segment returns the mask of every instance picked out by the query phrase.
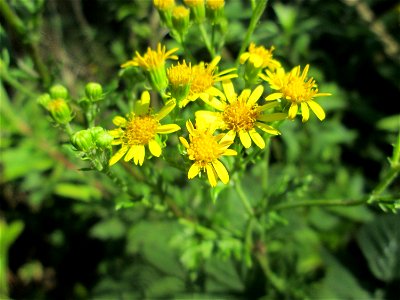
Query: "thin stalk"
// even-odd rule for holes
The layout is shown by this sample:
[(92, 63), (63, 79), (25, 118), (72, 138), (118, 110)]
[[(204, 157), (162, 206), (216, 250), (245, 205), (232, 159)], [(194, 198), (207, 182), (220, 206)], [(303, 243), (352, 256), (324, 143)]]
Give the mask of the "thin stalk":
[(236, 63), (236, 67), (239, 65), (240, 59), (241, 54), (243, 53), (250, 43), (250, 40), (255, 29), (263, 13), (266, 8), (268, 0), (259, 0), (253, 12), (248, 29), (245, 36), (244, 40), (243, 40), (241, 48), (237, 57)]
[(244, 207), (245, 207), (246, 211), (251, 218), (255, 217), (254, 216), (254, 212), (252, 207), (247, 197), (242, 188), (241, 184), (239, 180), (236, 180), (235, 184), (235, 188)]
[(205, 28), (204, 23), (199, 23), (198, 25), (204, 41), (206, 45), (206, 47), (211, 56), (211, 58), (212, 60), (215, 56), (215, 51), (212, 44), (211, 43), (208, 35)]
[(271, 270), (268, 259), (266, 255), (262, 253), (256, 253), (256, 258), (263, 272), (266, 277), (268, 283), (270, 283), (280, 292), (285, 292), (286, 288), (285, 281), (281, 278), (279, 277)]

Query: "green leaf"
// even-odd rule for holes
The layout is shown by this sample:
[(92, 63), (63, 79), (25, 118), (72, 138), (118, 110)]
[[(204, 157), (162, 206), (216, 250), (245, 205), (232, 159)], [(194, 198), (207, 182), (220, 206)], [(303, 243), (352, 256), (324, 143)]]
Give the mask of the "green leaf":
[(63, 197), (70, 198), (83, 201), (88, 202), (91, 200), (99, 200), (101, 197), (101, 192), (95, 188), (89, 185), (78, 184), (64, 183), (59, 183), (55, 186), (54, 193), (56, 194)]
[(398, 132), (400, 128), (400, 114), (396, 114), (398, 115), (394, 115), (383, 118), (378, 121), (376, 125), (378, 129), (394, 132)]
[(389, 282), (400, 278), (400, 215), (384, 215), (375, 219), (374, 221), (364, 225), (361, 229), (357, 237), (358, 244), (367, 260), (371, 271), (375, 277), (385, 282)]
[(126, 230), (125, 226), (121, 220), (115, 217), (113, 218), (107, 219), (100, 222), (96, 224), (91, 228), (90, 233), (91, 236), (102, 240), (115, 239), (121, 238), (125, 235), (126, 231)]

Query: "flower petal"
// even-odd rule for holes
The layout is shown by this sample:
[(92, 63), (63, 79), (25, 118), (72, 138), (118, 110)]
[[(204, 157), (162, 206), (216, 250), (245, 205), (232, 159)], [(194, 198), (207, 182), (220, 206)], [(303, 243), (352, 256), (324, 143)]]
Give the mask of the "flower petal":
[(271, 101), (276, 100), (283, 97), (283, 94), (281, 93), (273, 93), (271, 94), (266, 97), (265, 98), (266, 101)]
[(214, 187), (217, 185), (216, 175), (213, 167), (209, 164), (206, 165), (207, 176), (211, 186)]
[(165, 134), (166, 134), (170, 133), (175, 132), (181, 129), (180, 126), (179, 126), (175, 124), (167, 124), (163, 125), (159, 125), (156, 130), (156, 133)]
[[(213, 96), (210, 100), (210, 97), (208, 98), (207, 99), (202, 97), (201, 99), (206, 103), (216, 109), (220, 111), (223, 111), (225, 109), (226, 105), (225, 103), (221, 101), (214, 97)], [(224, 98), (225, 100), (225, 95)]]
[(239, 132), (239, 137), (241, 142), (245, 148), (249, 148), (250, 147), (252, 142), (251, 143), (251, 139), (247, 131), (242, 131), (244, 130), (240, 131)]
[(195, 130), (193, 125), (191, 121), (189, 119), (186, 123), (186, 126), (188, 131), (190, 135), (195, 135)]
[(118, 126), (119, 127), (125, 127), (127, 122), (127, 120), (123, 117), (119, 116), (115, 116), (112, 121), (114, 125)]
[(216, 160), (213, 161), (212, 164), (215, 170), (217, 175), (224, 184), (227, 184), (229, 181), (229, 176), (228, 172), (225, 167), (220, 161), (216, 159)]
[(159, 144), (156, 140), (152, 139), (154, 140), (150, 140), (148, 144), (149, 149), (152, 155), (158, 157), (161, 155), (162, 151), (162, 150)]
[(123, 145), (111, 158), (109, 161), (109, 166), (111, 166), (115, 164), (117, 162), (125, 155), (128, 150), (128, 145)]
[(290, 119), (294, 119), (296, 117), (298, 110), (298, 104), (294, 102), (293, 102), (290, 107), (288, 112), (288, 116)]
[(321, 121), (325, 119), (325, 113), (322, 107), (316, 102), (312, 100), (308, 100), (307, 103), (314, 113), (315, 113), (319, 120), (321, 120)]
[(256, 122), (255, 125), (259, 128), (265, 132), (266, 132), (273, 135), (279, 135), (280, 133), (279, 131), (271, 126), (265, 124), (260, 122)]
[(131, 146), (127, 152), (124, 158), (124, 161), (128, 162), (129, 161), (133, 158), (135, 154), (135, 150), (138, 148), (134, 146)]
[(160, 120), (167, 116), (175, 107), (176, 106), (176, 102), (173, 100), (169, 100), (164, 106), (155, 116), (157, 120)]
[(234, 102), (237, 98), (237, 94), (235, 92), (233, 84), (230, 80), (226, 80), (228, 81), (223, 81), (222, 85), (223, 87), (224, 92), (227, 98), (230, 103)]
[(224, 153), (221, 155), (228, 156), (235, 156), (237, 155), (237, 151), (236, 151), (232, 149), (226, 149)]
[(144, 145), (136, 145), (132, 147), (134, 147), (136, 148), (134, 154), (134, 162), (137, 166), (138, 163), (141, 167), (142, 166), (144, 161), (145, 155), (145, 149)]
[(308, 121), (309, 117), (309, 110), (308, 106), (305, 102), (301, 102), (301, 106), (302, 120), (303, 123), (307, 121)]
[(150, 94), (148, 91), (144, 91), (141, 96), (141, 98), (140, 100), (135, 102), (134, 113), (140, 116), (141, 116), (148, 113), (149, 109), (150, 101)]
[(248, 52), (243, 53), (240, 57), (240, 64), (244, 64), (248, 59), (250, 57), (250, 53)]
[(249, 131), (249, 134), (251, 138), (254, 142), (260, 149), (264, 149), (265, 147), (265, 142), (264, 140), (258, 132), (257, 132), (254, 128)]
[(220, 144), (229, 141), (232, 143), (233, 143), (236, 137), (236, 131), (232, 130), (231, 130), (225, 134), (223, 138), (219, 141)]
[(179, 137), (180, 142), (184, 145), (184, 147), (188, 149), (190, 147), (188, 141), (183, 137)]
[(251, 94), (247, 102), (248, 106), (253, 106), (260, 98), (264, 91), (264, 89), (262, 85), (260, 85), (256, 87)]
[(198, 165), (199, 164), (195, 163), (189, 168), (188, 175), (188, 179), (191, 179), (197, 176), (199, 173), (201, 169)]

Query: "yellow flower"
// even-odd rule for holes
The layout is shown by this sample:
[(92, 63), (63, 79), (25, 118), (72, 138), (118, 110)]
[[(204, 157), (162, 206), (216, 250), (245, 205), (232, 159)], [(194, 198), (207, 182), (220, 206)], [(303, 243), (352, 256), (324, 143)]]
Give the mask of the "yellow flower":
[(174, 48), (166, 52), (166, 47), (158, 43), (157, 50), (153, 50), (148, 46), (147, 52), (142, 56), (137, 50), (133, 59), (121, 65), (122, 68), (139, 66), (140, 67), (147, 71), (150, 78), (150, 81), (157, 90), (158, 91), (164, 91), (168, 84), (168, 80), (166, 74), (165, 65), (165, 61), (168, 59), (178, 60), (178, 56), (172, 54), (179, 50), (178, 48)]
[(207, 0), (207, 4), (206, 2), (207, 9), (208, 8), (212, 10), (216, 10), (220, 9), (225, 6), (225, 1), (223, 0)]
[(251, 64), (256, 68), (268, 68), (273, 71), (282, 66), (277, 60), (273, 59), (273, 52), (275, 48), (273, 46), (268, 50), (263, 46), (256, 46), (255, 43), (250, 43), (248, 50), (248, 52), (243, 53), (240, 57), (241, 64), (244, 64), (247, 60)]
[[(258, 128), (270, 134), (275, 135), (280, 134), (278, 130), (269, 125), (264, 122), (271, 122), (285, 119), (288, 116), (284, 113), (279, 113), (263, 114), (264, 111), (280, 104), (277, 101), (260, 106), (256, 103), (262, 95), (264, 90), (263, 86), (259, 85), (252, 91), (248, 89), (243, 90), (239, 97), (235, 92), (234, 87), (231, 81), (224, 81), (222, 85), (227, 101), (223, 99), (221, 101), (215, 98), (205, 102), (221, 112), (199, 111), (196, 112), (196, 119), (213, 124), (224, 130), (229, 130), (223, 140), (234, 140), (238, 134), (240, 139), (245, 148), (249, 148), (253, 142), (262, 150), (265, 146), (265, 141), (255, 129)], [(274, 96), (267, 96), (268, 100), (275, 100)]]
[(225, 167), (219, 160), (223, 156), (232, 156), (237, 155), (237, 152), (228, 148), (233, 142), (228, 140), (221, 141), (223, 134), (221, 134), (214, 136), (215, 127), (210, 127), (205, 124), (196, 123), (196, 129), (193, 125), (190, 120), (185, 123), (189, 133), (189, 143), (184, 137), (180, 137), (180, 140), (186, 149), (189, 159), (194, 161), (188, 172), (188, 178), (191, 179), (197, 176), (202, 171), (206, 171), (209, 182), (212, 187), (216, 187), (218, 178), (226, 185), (229, 181), (229, 174)]
[(231, 73), (237, 69), (233, 68), (228, 69), (221, 72), (217, 72), (217, 66), (221, 58), (220, 56), (216, 56), (208, 65), (202, 62), (192, 67), (192, 80), (190, 88), (188, 97), (182, 101), (179, 105), (182, 107), (186, 106), (190, 101), (194, 101), (200, 98), (207, 101), (210, 96), (223, 96), (223, 94), (217, 89), (214, 86), (216, 82), (222, 81), (238, 77), (237, 73), (236, 75)]
[(176, 64), (167, 69), (167, 74), (169, 82), (171, 92), (171, 96), (180, 102), (181, 100), (185, 99), (189, 92), (190, 86), (192, 81), (193, 73), (191, 63), (187, 64), (185, 60), (182, 61), (184, 62)]
[(322, 107), (318, 103), (313, 100), (315, 97), (330, 96), (330, 93), (319, 93), (317, 85), (315, 81), (312, 77), (307, 80), (307, 74), (309, 69), (309, 65), (306, 65), (301, 74), (300, 66), (295, 67), (288, 73), (284, 73), (283, 69), (278, 69), (276, 73), (274, 73), (267, 71), (267, 76), (260, 74), (260, 77), (270, 83), (271, 88), (279, 91), (279, 93), (271, 94), (279, 98), (280, 97), (285, 99), (291, 104), (288, 112), (288, 116), (291, 120), (295, 118), (300, 108), (302, 116), (302, 122), (306, 122), (309, 118), (310, 113), (309, 108), (314, 112), (318, 119), (322, 121), (325, 117), (325, 113)]
[(142, 93), (141, 99), (136, 102), (134, 110), (127, 119), (123, 117), (119, 116), (114, 117), (113, 122), (118, 128), (108, 132), (114, 137), (113, 145), (121, 145), (121, 148), (110, 158), (109, 165), (113, 165), (117, 162), (124, 156), (124, 161), (129, 161), (133, 159), (135, 164), (143, 165), (145, 156), (145, 145), (147, 145), (152, 155), (158, 157), (161, 155), (162, 151), (158, 134), (168, 134), (180, 130), (179, 126), (175, 124), (169, 124), (161, 125), (160, 121), (170, 113), (174, 108), (176, 104), (173, 100), (168, 101), (162, 109), (156, 114), (152, 114), (149, 108), (150, 100), (150, 93), (146, 91)]
[(153, 0), (153, 3), (155, 7), (159, 10), (163, 11), (165, 10), (172, 9), (175, 5), (175, 1), (173, 0)]

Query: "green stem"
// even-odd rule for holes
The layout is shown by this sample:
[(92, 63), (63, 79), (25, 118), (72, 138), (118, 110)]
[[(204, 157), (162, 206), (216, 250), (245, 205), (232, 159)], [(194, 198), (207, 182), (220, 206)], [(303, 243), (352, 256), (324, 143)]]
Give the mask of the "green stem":
[(202, 35), (204, 41), (206, 45), (206, 47), (211, 56), (211, 58), (212, 60), (215, 56), (215, 52), (212, 44), (211, 43), (208, 35), (205, 28), (204, 23), (199, 23), (198, 25)]
[(240, 61), (240, 57), (242, 53), (243, 53), (250, 43), (250, 40), (255, 29), (263, 13), (266, 8), (268, 0), (259, 0), (254, 10), (251, 18), (250, 23), (240, 50), (236, 61), (236, 67), (238, 67)]
[[(355, 206), (367, 203), (371, 196), (367, 195), (356, 199), (340, 199), (318, 200), (306, 200), (284, 203), (273, 206), (268, 210), (275, 211), (292, 208), (310, 206)], [(373, 198), (373, 202), (385, 202), (390, 203), (399, 199), (400, 195), (381, 195)]]
[(286, 288), (285, 281), (274, 273), (272, 271), (270, 267), (268, 259), (266, 255), (262, 253), (256, 253), (256, 258), (262, 269), (262, 270), (268, 281), (270, 283), (280, 292), (285, 292)]
[(235, 188), (244, 207), (245, 207), (246, 211), (251, 218), (255, 217), (254, 216), (254, 212), (252, 207), (246, 195), (243, 190), (239, 178), (235, 183)]
[(74, 132), (70, 124), (71, 123), (67, 123), (66, 125), (65, 123), (65, 129), (70, 138), (71, 138), (74, 133)]

